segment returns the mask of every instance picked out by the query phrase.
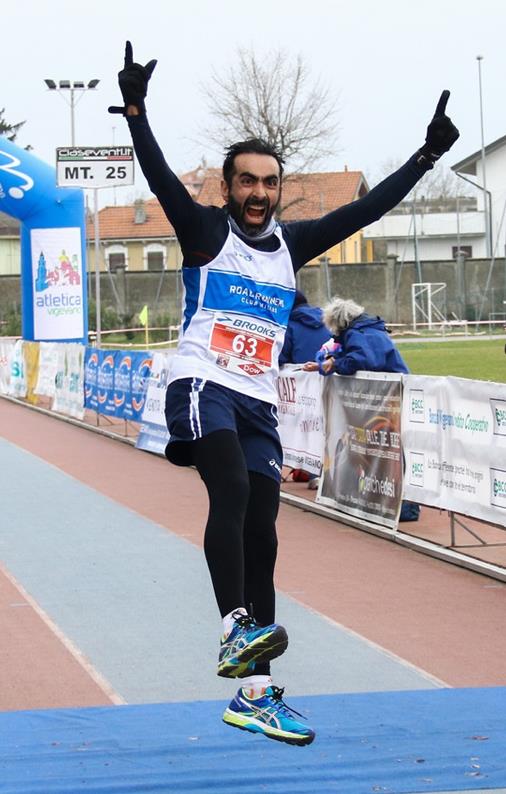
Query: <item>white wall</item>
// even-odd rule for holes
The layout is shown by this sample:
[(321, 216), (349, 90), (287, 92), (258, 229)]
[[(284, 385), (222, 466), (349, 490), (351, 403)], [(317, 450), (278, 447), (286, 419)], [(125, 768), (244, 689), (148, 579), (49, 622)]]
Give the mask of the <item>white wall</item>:
[(420, 260), (452, 260), (452, 247), (457, 246), (471, 245), (473, 258), (482, 258), (486, 253), (483, 212), (458, 212), (453, 213), (416, 213), (415, 216), (402, 214), (388, 214), (364, 229), (364, 238), (375, 240), (387, 240), (387, 254), (396, 254), (401, 260), (410, 261), (415, 260), (414, 230), (416, 226), (418, 254)]
[[(506, 144), (500, 148), (486, 155), (485, 161), (487, 190), (492, 193), (492, 232), (493, 252), (498, 257), (503, 257), (505, 253), (506, 235), (506, 216), (502, 221), (501, 228), (501, 219), (505, 211), (506, 197)], [(476, 177), (469, 177), (483, 186), (483, 172), (481, 158), (476, 162)], [(479, 208), (483, 209), (483, 191), (477, 191)]]

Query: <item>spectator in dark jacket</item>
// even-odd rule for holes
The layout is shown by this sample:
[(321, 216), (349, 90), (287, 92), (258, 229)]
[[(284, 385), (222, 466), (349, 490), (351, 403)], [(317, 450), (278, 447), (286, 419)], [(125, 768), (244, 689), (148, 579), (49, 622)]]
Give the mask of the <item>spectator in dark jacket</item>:
[(284, 344), (279, 357), (280, 366), (289, 363), (304, 363), (315, 357), (316, 353), (328, 338), (330, 332), (322, 320), (322, 312), (320, 308), (309, 305), (303, 293), (297, 290), (293, 307), (290, 315)]
[(324, 348), (323, 355), (318, 355), (319, 363), (309, 362), (304, 369), (311, 370), (320, 369), (321, 374), (329, 374), (335, 372), (341, 375), (354, 375), (358, 370), (407, 373), (408, 369), (389, 335), (384, 321), (379, 317), (366, 314), (363, 307), (350, 300), (335, 297), (323, 310), (323, 319), (333, 335), (333, 340), (338, 343), (335, 351), (331, 352), (328, 345)]

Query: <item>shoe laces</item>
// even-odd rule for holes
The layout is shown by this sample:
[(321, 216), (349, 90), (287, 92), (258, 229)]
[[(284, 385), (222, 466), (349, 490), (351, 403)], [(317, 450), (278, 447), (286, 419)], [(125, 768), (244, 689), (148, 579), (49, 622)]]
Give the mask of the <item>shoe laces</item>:
[(239, 612), (233, 612), (232, 616), (235, 622), (242, 628), (254, 628), (258, 625), (254, 618), (250, 615)]
[(277, 710), (284, 711), (287, 713), (292, 713), (300, 717), (305, 720), (308, 720), (305, 716), (288, 705), (283, 699), (285, 688), (283, 687), (281, 688), (274, 685), (270, 685), (270, 691), (271, 689), (270, 698), (275, 702)]

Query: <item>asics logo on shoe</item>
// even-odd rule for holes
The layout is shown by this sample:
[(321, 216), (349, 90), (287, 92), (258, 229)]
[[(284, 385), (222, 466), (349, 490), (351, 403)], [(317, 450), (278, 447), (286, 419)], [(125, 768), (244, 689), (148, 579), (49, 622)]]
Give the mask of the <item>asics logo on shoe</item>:
[(218, 675), (225, 677), (242, 677), (250, 672), (255, 662), (268, 661), (282, 654), (288, 645), (288, 638), (284, 628), (275, 624), (264, 627), (259, 626), (251, 616), (238, 613), (234, 618), (235, 622), (232, 631), (222, 642), (219, 655), (218, 670)]
[(226, 710), (223, 716), (223, 721), (233, 727), (255, 733), (261, 733), (268, 738), (287, 743), (301, 746), (310, 744), (314, 739), (316, 733), (307, 725), (295, 718), (303, 716), (287, 705), (282, 698), (284, 690), (273, 685), (267, 688), (264, 695), (251, 699), (244, 695), (244, 689), (240, 689)]

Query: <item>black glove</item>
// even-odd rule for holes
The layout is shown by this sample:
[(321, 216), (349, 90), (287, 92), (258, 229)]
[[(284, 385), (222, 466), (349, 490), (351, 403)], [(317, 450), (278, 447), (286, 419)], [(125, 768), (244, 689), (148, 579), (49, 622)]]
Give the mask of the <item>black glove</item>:
[(446, 105), (450, 94), (450, 90), (444, 90), (442, 93), (437, 105), (434, 116), (427, 129), (425, 144), (419, 149), (417, 162), (431, 168), (443, 153), (447, 152), (459, 137), (460, 133), (451, 120), (445, 113)]
[(119, 113), (125, 115), (127, 107), (131, 105), (136, 106), (140, 112), (145, 112), (145, 107), (144, 100), (147, 94), (147, 86), (158, 60), (151, 60), (144, 66), (133, 62), (133, 52), (131, 42), (127, 40), (125, 48), (124, 67), (118, 74), (118, 80), (124, 103), (124, 107), (111, 106), (107, 109), (111, 113)]

